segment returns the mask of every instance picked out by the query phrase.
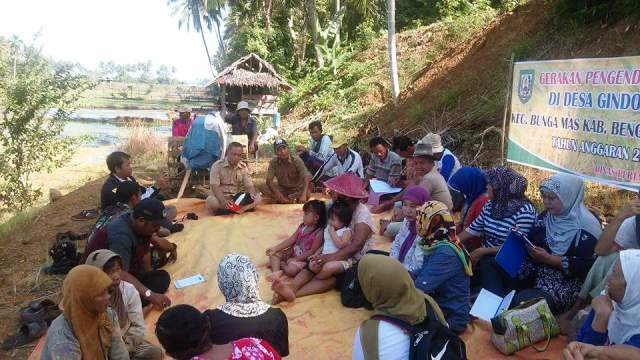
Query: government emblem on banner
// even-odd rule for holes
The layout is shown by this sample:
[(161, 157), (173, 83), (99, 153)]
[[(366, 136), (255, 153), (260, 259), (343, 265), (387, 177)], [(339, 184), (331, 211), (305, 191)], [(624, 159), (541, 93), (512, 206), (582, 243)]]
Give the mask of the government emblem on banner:
[(518, 84), (518, 96), (521, 102), (524, 104), (528, 102), (532, 96), (534, 81), (534, 70), (521, 70), (519, 79)]

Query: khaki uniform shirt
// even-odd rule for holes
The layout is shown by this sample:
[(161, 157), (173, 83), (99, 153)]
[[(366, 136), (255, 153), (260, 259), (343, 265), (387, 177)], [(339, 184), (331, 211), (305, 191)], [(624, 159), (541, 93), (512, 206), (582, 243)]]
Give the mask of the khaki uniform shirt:
[(232, 196), (241, 192), (246, 192), (249, 188), (253, 186), (249, 171), (246, 165), (241, 162), (234, 167), (231, 166), (226, 158), (217, 161), (212, 165), (210, 173), (210, 183), (212, 187), (216, 186), (221, 188), (224, 196)]
[(267, 174), (267, 179), (272, 179), (275, 177), (279, 186), (287, 189), (302, 189), (304, 185), (305, 177), (308, 172), (302, 160), (297, 156), (290, 155), (287, 160), (280, 160), (277, 156), (272, 159), (269, 164)]

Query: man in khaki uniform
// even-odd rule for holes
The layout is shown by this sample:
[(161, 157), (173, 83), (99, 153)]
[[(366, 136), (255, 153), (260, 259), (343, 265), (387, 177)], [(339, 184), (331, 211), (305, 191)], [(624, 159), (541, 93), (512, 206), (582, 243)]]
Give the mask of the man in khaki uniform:
[[(291, 156), (286, 140), (278, 139), (274, 144), (274, 149), (277, 155), (270, 161), (267, 173), (266, 188), (270, 198), (273, 202), (283, 204), (302, 203), (306, 202), (309, 197), (309, 185), (311, 177), (303, 161), (297, 156)], [(277, 178), (277, 184), (273, 180)]]
[(243, 145), (236, 142), (231, 142), (228, 147), (224, 159), (219, 160), (212, 165), (210, 175), (211, 195), (207, 198), (206, 203), (207, 208), (211, 214), (217, 215), (230, 213), (234, 203), (241, 207), (236, 213), (241, 213), (254, 208), (260, 201), (260, 197), (256, 192), (251, 179), (247, 166), (240, 161), (243, 151)]

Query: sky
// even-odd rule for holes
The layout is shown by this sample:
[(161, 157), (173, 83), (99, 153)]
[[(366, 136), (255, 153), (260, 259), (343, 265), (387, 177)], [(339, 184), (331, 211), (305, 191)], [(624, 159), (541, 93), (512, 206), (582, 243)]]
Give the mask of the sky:
[[(41, 46), (43, 54), (58, 60), (77, 62), (90, 69), (96, 69), (100, 61), (113, 61), (120, 64), (151, 61), (156, 66), (162, 64), (176, 66), (175, 78), (189, 82), (212, 78), (201, 36), (192, 29), (188, 31), (185, 26), (178, 30), (178, 18), (172, 15), (172, 7), (167, 5), (167, 0), (62, 0), (58, 1), (44, 0), (0, 0), (0, 35), (7, 37), (15, 35), (30, 44), (38, 32), (41, 34), (34, 44)], [(205, 36), (212, 56), (216, 49), (216, 41), (213, 33), (205, 31)]]

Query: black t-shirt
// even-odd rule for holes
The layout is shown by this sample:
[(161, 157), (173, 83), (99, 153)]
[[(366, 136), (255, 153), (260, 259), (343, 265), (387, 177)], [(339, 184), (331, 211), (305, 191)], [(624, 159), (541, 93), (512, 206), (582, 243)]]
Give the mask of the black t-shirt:
[(279, 352), (282, 357), (289, 356), (288, 331), (288, 322), (286, 316), (282, 310), (272, 307), (263, 314), (258, 316), (245, 318), (237, 317), (227, 314), (218, 309), (207, 310), (203, 313), (210, 319), (212, 343), (220, 345), (225, 344), (242, 338), (249, 337), (259, 338), (268, 342)]

